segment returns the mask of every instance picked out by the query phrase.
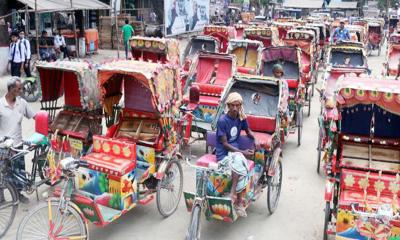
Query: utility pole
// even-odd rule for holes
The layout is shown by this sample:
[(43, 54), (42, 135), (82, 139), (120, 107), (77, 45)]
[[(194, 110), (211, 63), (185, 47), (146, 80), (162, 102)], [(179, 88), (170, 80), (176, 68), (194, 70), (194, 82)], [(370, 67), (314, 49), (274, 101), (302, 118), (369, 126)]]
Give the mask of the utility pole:
[(116, 7), (117, 0), (114, 0), (114, 11), (115, 23), (115, 27), (116, 31), (115, 29), (117, 44), (117, 57), (119, 60), (120, 56), (120, 51), (119, 53), (120, 48), (119, 41), (120, 41), (118, 31), (118, 21), (117, 6)]
[(73, 4), (73, 0), (70, 0), (71, 12), (72, 20), (73, 24), (73, 28), (75, 43), (76, 55), (79, 60), (79, 45), (76, 32), (76, 23), (74, 13)]
[(37, 0), (35, 0), (35, 22), (36, 38), (36, 47), (37, 57), (38, 61), (40, 59), (39, 46), (39, 19), (37, 9)]

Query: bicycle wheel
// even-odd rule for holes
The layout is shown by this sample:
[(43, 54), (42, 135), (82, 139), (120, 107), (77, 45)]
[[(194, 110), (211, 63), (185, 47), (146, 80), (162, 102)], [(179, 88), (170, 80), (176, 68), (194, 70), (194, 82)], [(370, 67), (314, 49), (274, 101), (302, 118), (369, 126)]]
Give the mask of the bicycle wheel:
[(192, 211), (190, 224), (186, 234), (185, 240), (199, 240), (200, 238), (200, 224), (201, 212), (201, 208), (198, 204), (193, 207)]
[(166, 168), (165, 173), (162, 179), (158, 181), (156, 198), (157, 202), (157, 207), (159, 212), (163, 217), (167, 217), (174, 213), (177, 208), (182, 194), (183, 184), (183, 174), (182, 167), (179, 161), (174, 159), (169, 162)]
[(50, 202), (43, 202), (36, 207), (25, 216), (18, 228), (17, 237), (18, 240), (29, 239), (89, 239), (88, 231), (84, 220), (78, 211), (70, 205), (68, 205), (66, 211), (60, 211), (58, 201), (52, 201)]
[(296, 118), (298, 119), (296, 119), (298, 131), (297, 133), (298, 137), (298, 146), (302, 145), (301, 144), (302, 131), (303, 123), (303, 108), (301, 107), (299, 107), (298, 110)]
[(5, 181), (3, 181), (0, 185), (0, 239), (3, 237), (11, 225), (14, 219), (18, 206), (18, 196), (15, 187), (11, 184)]
[(275, 175), (271, 177), (268, 177), (267, 202), (268, 210), (271, 215), (273, 214), (276, 209), (278, 205), (280, 195), (281, 191), (282, 181), (282, 163), (280, 160), (277, 167), (275, 171)]
[(320, 171), (321, 160), (322, 150), (322, 130), (320, 127), (319, 132), (318, 140), (317, 153), (318, 153), (317, 158), (317, 172), (319, 175)]

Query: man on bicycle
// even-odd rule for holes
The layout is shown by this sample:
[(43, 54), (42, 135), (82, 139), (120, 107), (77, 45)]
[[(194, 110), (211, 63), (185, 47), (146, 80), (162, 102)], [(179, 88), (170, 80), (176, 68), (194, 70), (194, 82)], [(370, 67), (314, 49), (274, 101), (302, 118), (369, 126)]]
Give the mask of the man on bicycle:
[[(245, 207), (242, 198), (243, 187), (238, 186), (241, 177), (245, 177), (246, 171), (242, 173), (239, 169), (243, 164), (247, 165), (247, 161), (245, 157), (249, 157), (250, 158), (254, 156), (254, 149), (239, 150), (239, 137), (242, 130), (245, 131), (248, 137), (255, 139), (251, 130), (249, 129), (243, 107), (243, 100), (240, 94), (236, 92), (233, 92), (228, 95), (226, 102), (227, 108), (227, 112), (220, 117), (217, 123), (217, 137), (216, 152), (217, 160), (220, 161), (231, 160), (232, 176), (231, 198), (235, 205), (236, 210), (239, 216), (245, 217), (246, 215)], [(227, 153), (234, 152), (235, 156)], [(240, 166), (236, 170), (235, 166)], [(246, 169), (240, 168), (244, 170)]]
[(333, 36), (331, 40), (335, 42), (348, 41), (351, 39), (349, 30), (345, 27), (345, 23), (344, 21), (340, 21), (340, 26), (335, 29)]
[[(29, 119), (35, 117), (35, 114), (24, 99), (20, 97), (22, 90), (22, 85), (21, 80), (17, 77), (13, 77), (7, 81), (7, 92), (5, 96), (0, 99), (0, 136), (6, 136), (12, 138), (14, 141), (14, 145), (19, 145), (22, 141), (22, 121), (24, 116)], [(25, 173), (25, 161), (24, 157), (16, 159), (14, 163), (14, 169), (20, 173), (24, 175)], [(29, 199), (20, 193), (19, 194), (19, 200), (24, 203), (28, 203)], [(21, 183), (14, 179), (12, 179), (18, 190), (21, 191), (23, 187)], [(2, 199), (2, 193), (0, 193), (0, 203)]]

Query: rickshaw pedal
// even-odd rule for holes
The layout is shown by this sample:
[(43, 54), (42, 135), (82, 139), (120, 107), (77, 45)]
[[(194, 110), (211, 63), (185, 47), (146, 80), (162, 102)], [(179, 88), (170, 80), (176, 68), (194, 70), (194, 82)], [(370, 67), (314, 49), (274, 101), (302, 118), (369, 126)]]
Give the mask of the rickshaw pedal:
[(146, 205), (154, 199), (154, 196), (152, 195), (150, 195), (145, 198), (138, 201), (138, 203), (142, 205)]

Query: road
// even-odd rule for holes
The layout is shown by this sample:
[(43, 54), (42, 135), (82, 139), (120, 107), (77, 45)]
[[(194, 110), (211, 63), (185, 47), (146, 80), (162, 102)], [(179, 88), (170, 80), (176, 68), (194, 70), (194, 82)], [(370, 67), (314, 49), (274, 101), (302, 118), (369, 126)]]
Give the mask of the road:
[[(324, 212), (324, 176), (316, 174), (316, 149), (318, 133), (317, 119), (320, 107), (317, 94), (315, 94), (312, 103), (311, 117), (304, 117), (304, 128), (301, 147), (297, 147), (297, 135), (290, 136), (283, 150), (283, 184), (278, 208), (272, 216), (268, 214), (265, 194), (248, 209), (248, 217), (240, 219), (232, 224), (216, 221), (207, 221), (203, 219), (201, 223), (201, 238), (207, 240), (227, 239), (234, 240), (262, 240), (267, 239), (271, 240), (286, 239), (305, 240), (322, 239)], [(90, 239), (101, 240), (129, 239), (133, 240), (156, 239), (183, 239), (190, 220), (190, 215), (187, 211), (182, 198), (176, 212), (170, 217), (165, 219), (158, 214), (157, 208), (154, 202), (146, 206), (140, 206), (110, 225), (104, 228), (99, 228), (89, 223)], [(4, 239), (14, 239), (19, 223), (28, 210), (38, 203), (35, 196), (31, 195), (29, 205), (20, 204), (14, 223)], [(383, 50), (381, 57), (373, 56), (368, 58), (368, 63), (373, 75), (380, 75), (385, 54)], [(193, 190), (195, 177), (194, 170), (184, 164), (184, 190)], [(24, 136), (26, 137), (33, 133), (34, 129), (33, 121), (23, 120), (23, 126)], [(204, 142), (192, 144), (192, 153), (199, 157), (204, 151)], [(4, 81), (0, 81), (0, 94), (5, 92)], [(39, 110), (40, 103), (31, 104), (35, 110)], [(45, 186), (39, 190), (43, 192), (51, 191)]]

